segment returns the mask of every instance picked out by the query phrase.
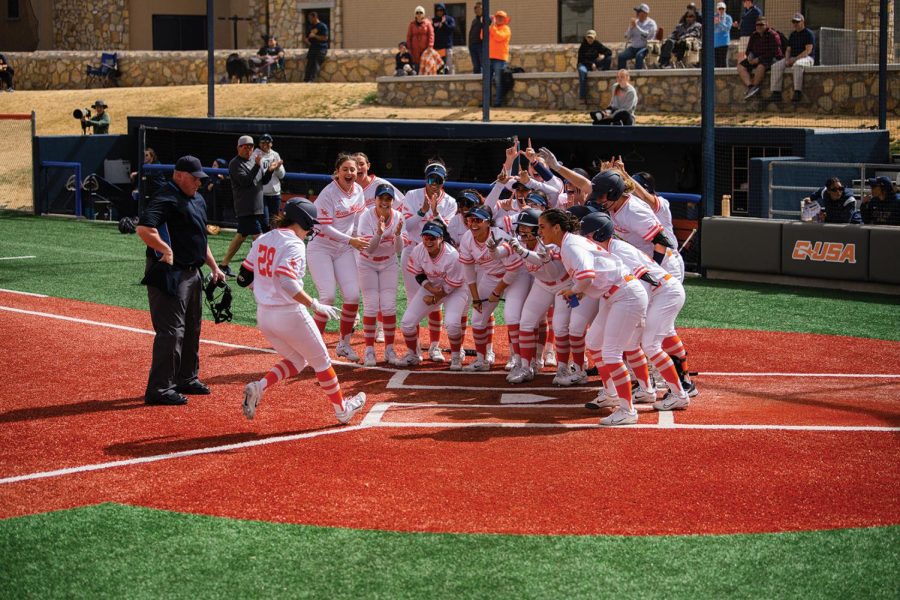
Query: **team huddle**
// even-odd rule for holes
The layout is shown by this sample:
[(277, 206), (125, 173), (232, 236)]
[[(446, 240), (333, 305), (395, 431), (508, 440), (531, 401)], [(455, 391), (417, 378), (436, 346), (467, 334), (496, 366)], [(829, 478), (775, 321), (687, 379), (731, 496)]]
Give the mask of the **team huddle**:
[[(474, 188), (462, 190), (455, 199), (444, 190), (448, 167), (439, 158), (427, 161), (424, 186), (404, 194), (388, 181), (374, 176), (364, 153), (339, 155), (333, 179), (313, 202), (295, 198), (286, 203), (272, 230), (257, 238), (241, 267), (238, 284), (252, 287), (258, 306), (258, 326), (282, 358), (261, 380), (246, 385), (243, 408), (251, 420), (264, 391), (282, 378), (295, 375), (308, 364), (334, 405), (338, 420), (346, 423), (365, 402), (364, 393), (345, 401), (322, 336), (328, 319), (341, 319), (336, 356), (371, 367), (380, 364), (375, 344), (383, 342), (383, 362), (404, 367), (448, 360), (440, 343), (442, 332), (449, 341), (450, 371), (489, 371), (496, 360), (493, 350), (494, 310), (501, 304), (508, 338), (507, 381), (514, 385), (530, 381), (546, 368), (555, 368), (554, 385), (567, 386), (588, 383), (590, 360), (601, 380), (599, 395), (585, 407), (615, 409), (599, 423), (607, 426), (637, 423), (636, 403), (649, 403), (659, 412), (686, 408), (697, 391), (687, 372), (685, 348), (675, 329), (675, 320), (685, 301), (683, 260), (678, 252), (668, 200), (655, 193), (653, 177), (646, 173), (628, 174), (621, 160), (606, 162), (591, 180), (583, 169), (568, 169), (546, 147), (536, 151), (508, 147), (502, 170), (486, 197)], [(398, 277), (401, 273), (408, 303), (399, 323), (406, 353), (395, 353)], [(360, 358), (351, 345), (360, 302), (363, 306), (364, 356)], [(474, 359), (467, 363), (462, 339), (470, 326), (475, 347)], [(309, 296), (301, 286), (308, 268), (319, 298)], [(420, 322), (428, 317), (428, 348), (420, 339)], [(342, 299), (340, 310), (334, 306), (339, 288)]]

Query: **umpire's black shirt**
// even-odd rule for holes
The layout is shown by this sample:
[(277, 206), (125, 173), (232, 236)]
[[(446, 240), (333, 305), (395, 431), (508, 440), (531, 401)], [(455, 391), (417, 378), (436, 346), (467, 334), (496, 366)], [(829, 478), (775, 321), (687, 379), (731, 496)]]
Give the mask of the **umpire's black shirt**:
[[(168, 182), (154, 194), (139, 218), (139, 225), (157, 229), (160, 235), (172, 248), (174, 266), (182, 268), (197, 268), (204, 264), (207, 256), (206, 203), (198, 191), (193, 197), (185, 195), (173, 182)], [(156, 252), (148, 246), (147, 251), (148, 258), (158, 258)]]

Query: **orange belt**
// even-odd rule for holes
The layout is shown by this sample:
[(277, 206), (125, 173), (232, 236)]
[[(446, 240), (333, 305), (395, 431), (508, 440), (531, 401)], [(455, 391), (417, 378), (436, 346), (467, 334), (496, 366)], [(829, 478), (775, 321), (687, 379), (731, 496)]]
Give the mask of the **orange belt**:
[(382, 256), (372, 257), (365, 254), (360, 255), (367, 259), (376, 262), (380, 262), (388, 260), (394, 257), (390, 256), (391, 255), (386, 256)]
[(657, 286), (652, 289), (652, 292), (655, 292), (659, 290), (662, 286), (663, 282), (668, 281), (668, 280), (672, 279), (672, 275), (667, 273), (662, 279), (662, 281)]
[(568, 273), (566, 273), (560, 280), (556, 281), (551, 281), (549, 282), (541, 280), (541, 282), (545, 285), (549, 287), (551, 287), (568, 280), (570, 277)]
[[(604, 299), (608, 299), (620, 289), (620, 286), (614, 285), (601, 297)], [(633, 275), (625, 275), (624, 279), (626, 283), (631, 281), (635, 279)]]

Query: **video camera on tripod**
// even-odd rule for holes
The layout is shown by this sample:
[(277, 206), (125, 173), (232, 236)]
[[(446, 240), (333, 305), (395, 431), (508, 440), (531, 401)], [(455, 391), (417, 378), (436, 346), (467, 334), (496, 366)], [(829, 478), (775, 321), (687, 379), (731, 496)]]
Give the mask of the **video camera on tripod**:
[(91, 111), (88, 107), (83, 109), (75, 109), (72, 114), (74, 118), (80, 121), (82, 130), (82, 134), (85, 136), (87, 129), (91, 126), (82, 119), (90, 119), (92, 115)]

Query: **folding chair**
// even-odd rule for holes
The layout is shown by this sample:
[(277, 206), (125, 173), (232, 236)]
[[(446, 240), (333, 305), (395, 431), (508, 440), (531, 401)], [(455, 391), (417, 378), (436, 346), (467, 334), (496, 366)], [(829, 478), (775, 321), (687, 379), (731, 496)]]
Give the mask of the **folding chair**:
[(104, 53), (101, 54), (99, 66), (90, 65), (86, 65), (86, 87), (90, 87), (93, 82), (99, 81), (104, 88), (111, 82), (117, 85), (117, 78), (119, 74), (117, 53)]

